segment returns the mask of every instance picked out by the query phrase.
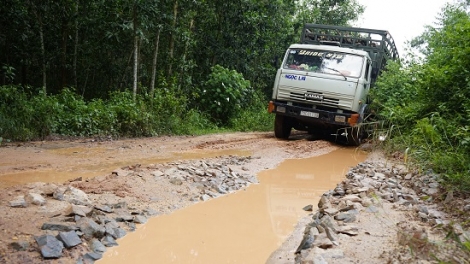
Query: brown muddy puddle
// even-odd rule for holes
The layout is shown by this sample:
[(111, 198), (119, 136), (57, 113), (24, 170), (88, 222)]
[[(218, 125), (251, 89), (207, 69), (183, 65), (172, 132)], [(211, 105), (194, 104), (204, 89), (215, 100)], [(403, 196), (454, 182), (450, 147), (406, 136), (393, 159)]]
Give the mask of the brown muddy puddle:
[(119, 246), (108, 249), (103, 258), (96, 263), (214, 263), (265, 263), (272, 252), (277, 249), (292, 231), (300, 218), (309, 214), (301, 209), (308, 204), (316, 205), (321, 195), (326, 191), (335, 187), (345, 176), (349, 168), (365, 160), (366, 155), (349, 148), (336, 150), (328, 154), (306, 159), (287, 160), (274, 169), (263, 171), (257, 174), (261, 184), (251, 185), (245, 190), (208, 201), (199, 203), (171, 214), (153, 218), (133, 232), (118, 241)]
[(169, 153), (162, 157), (157, 158), (149, 152), (148, 158), (143, 158), (139, 157), (133, 158), (123, 158), (118, 155), (114, 156), (110, 150), (103, 148), (96, 148), (92, 149), (76, 147), (67, 147), (63, 148), (56, 148), (43, 150), (50, 153), (69, 157), (70, 160), (77, 160), (71, 164), (56, 168), (49, 163), (45, 163), (31, 167), (22, 168), (20, 164), (0, 162), (0, 165), (5, 166), (9, 165), (18, 167), (17, 172), (0, 174), (0, 188), (3, 188), (20, 184), (35, 182), (54, 182), (59, 183), (80, 177), (84, 179), (105, 175), (110, 173), (117, 168), (134, 164), (139, 164), (143, 165), (163, 163), (178, 160), (185, 160), (207, 158), (230, 155), (245, 156), (249, 156), (252, 152), (241, 150), (217, 150), (211, 151), (205, 150), (190, 152), (181, 152)]

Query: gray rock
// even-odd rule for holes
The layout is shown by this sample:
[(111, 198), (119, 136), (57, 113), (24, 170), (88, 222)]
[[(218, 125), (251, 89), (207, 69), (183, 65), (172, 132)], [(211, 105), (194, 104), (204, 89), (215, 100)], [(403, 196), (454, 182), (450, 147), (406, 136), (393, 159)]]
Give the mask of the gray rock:
[(126, 224), (131, 232), (135, 231), (136, 229), (136, 224), (133, 222), (126, 222)]
[(111, 213), (115, 211), (110, 207), (106, 205), (95, 205), (95, 207), (94, 208), (98, 210), (106, 213)]
[(338, 226), (331, 216), (327, 215), (325, 215), (321, 218), (320, 223), (323, 227), (328, 227), (332, 229), (336, 232), (336, 231), (338, 228)]
[(326, 195), (322, 195), (322, 196), (319, 201), (318, 203), (318, 207), (319, 209), (323, 209), (330, 208), (331, 206), (330, 202), (329, 201), (327, 196)]
[(304, 234), (303, 238), (295, 252), (296, 254), (301, 252), (303, 250), (311, 248), (315, 240), (314, 236), (311, 231), (313, 229), (309, 227), (308, 226), (304, 232)]
[(53, 194), (53, 198), (57, 199), (55, 200), (64, 201), (65, 199), (64, 194), (66, 190), (66, 187), (59, 187), (57, 188), (56, 188)]
[(440, 186), (439, 183), (435, 182), (428, 184), (429, 188), (434, 188), (435, 189), (439, 187)]
[(58, 236), (56, 237), (61, 241), (62, 241), (66, 248), (70, 248), (75, 246), (81, 244), (82, 242), (80, 238), (76, 233), (75, 231), (71, 231), (67, 232), (59, 232)]
[(109, 247), (118, 246), (118, 244), (114, 238), (112, 236), (108, 235), (104, 237), (101, 241), (101, 242), (104, 246)]
[(164, 173), (162, 171), (158, 170), (154, 171), (150, 174), (153, 176), (158, 178), (164, 175)]
[(147, 218), (145, 216), (141, 215), (137, 215), (135, 216), (133, 221), (136, 223), (141, 224), (143, 224), (147, 222)]
[(313, 242), (313, 246), (318, 247), (324, 249), (332, 248), (334, 244), (333, 243), (327, 236), (326, 233), (321, 233), (323, 234), (320, 234), (315, 237), (315, 241)]
[(339, 186), (334, 189), (335, 194), (342, 196), (346, 195), (345, 194), (345, 192), (343, 188)]
[(302, 208), (304, 211), (313, 211), (313, 205), (308, 205)]
[(73, 187), (69, 186), (65, 191), (63, 195), (65, 200), (73, 204), (78, 205), (90, 205), (91, 203), (89, 199), (87, 194), (81, 190), (78, 189)]
[(412, 179), (412, 175), (413, 174), (410, 173), (406, 174), (407, 175), (403, 178), (406, 180), (411, 180)]
[(184, 182), (180, 179), (176, 177), (174, 177), (170, 179), (169, 182), (175, 185), (182, 185), (183, 183)]
[(62, 251), (64, 247), (62, 242), (58, 240), (58, 239), (51, 235), (41, 235), (43, 236), (35, 237), (35, 239), (40, 249), (42, 257), (47, 259), (54, 258), (60, 258), (62, 255)]
[(378, 208), (373, 205), (371, 205), (366, 208), (366, 212), (375, 213), (377, 213), (379, 211)]
[(94, 252), (87, 252), (83, 257), (83, 259), (85, 263), (93, 263), (97, 260), (98, 260), (102, 258), (102, 254)]
[(11, 243), (10, 244), (10, 245), (14, 250), (19, 251), (27, 251), (30, 247), (30, 243), (27, 241), (16, 241)]
[(79, 228), (77, 226), (69, 223), (61, 222), (47, 222), (49, 223), (44, 223), (41, 228), (43, 230), (61, 231), (64, 232), (76, 230)]
[(97, 239), (92, 239), (90, 243), (90, 247), (92, 251), (96, 253), (103, 254), (107, 250), (105, 246)]
[(64, 215), (68, 216), (72, 216), (77, 215), (83, 217), (89, 216), (92, 213), (93, 209), (92, 207), (87, 207), (89, 206), (71, 204), (64, 212)]
[(428, 219), (428, 215), (422, 212), (419, 212), (418, 215), (423, 221), (427, 221)]
[(419, 201), (417, 197), (413, 195), (405, 194), (404, 193), (403, 197), (412, 204), (417, 204)]
[(468, 204), (464, 206), (463, 210), (466, 211), (470, 211), (470, 204)]
[(423, 187), (422, 192), (428, 195), (433, 195), (438, 193), (440, 191), (436, 188), (424, 188)]
[(362, 200), (359, 196), (355, 195), (348, 195), (341, 198), (343, 200), (354, 202), (359, 202), (359, 204)]
[(340, 233), (345, 234), (351, 236), (357, 236), (359, 234), (358, 229), (357, 227), (349, 226), (342, 226), (337, 229), (337, 232)]
[(324, 229), (327, 236), (331, 241), (334, 245), (339, 245), (338, 240), (336, 233), (331, 227), (324, 225), (321, 226), (324, 228)]
[(243, 175), (242, 177), (248, 181), (249, 182), (254, 184), (258, 184), (259, 182), (256, 176), (252, 175)]
[(13, 200), (9, 202), (11, 208), (12, 207), (20, 207), (25, 208), (27, 207), (27, 203), (23, 195), (19, 196), (18, 196)]
[(124, 229), (120, 228), (114, 228), (114, 235), (116, 236), (112, 236), (116, 239), (124, 237), (127, 233)]
[(440, 219), (430, 219), (429, 222), (430, 224), (435, 225), (444, 225), (444, 221)]
[(41, 206), (45, 204), (46, 203), (46, 199), (40, 194), (36, 193), (29, 193), (28, 200), (33, 204)]
[(346, 213), (341, 213), (335, 216), (335, 220), (340, 221), (342, 221), (346, 223), (350, 223), (356, 221), (356, 214), (355, 214), (348, 212)]
[(98, 238), (99, 239), (103, 237), (105, 233), (106, 229), (102, 226), (96, 223), (96, 222), (89, 218), (81, 218), (77, 223), (78, 226), (86, 239), (90, 239), (94, 237)]
[(385, 174), (379, 172), (375, 172), (373, 176), (375, 178), (379, 180), (384, 180), (386, 178)]
[(105, 225), (105, 231), (106, 235), (110, 235), (111, 236), (116, 237), (115, 228), (111, 227), (112, 226)]
[(228, 193), (224, 187), (220, 186), (216, 186), (215, 189), (215, 190), (221, 194), (226, 194)]
[(428, 208), (426, 206), (422, 205), (417, 205), (413, 208), (418, 212), (421, 212), (427, 215), (429, 212)]
[(327, 208), (323, 210), (323, 212), (331, 216), (332, 216), (336, 215), (339, 211), (338, 209), (334, 208)]
[(212, 198), (208, 195), (206, 194), (203, 195), (199, 198), (203, 201), (206, 201)]
[(118, 222), (130, 222), (134, 220), (134, 217), (132, 215), (128, 214), (122, 214), (118, 216), (114, 219)]

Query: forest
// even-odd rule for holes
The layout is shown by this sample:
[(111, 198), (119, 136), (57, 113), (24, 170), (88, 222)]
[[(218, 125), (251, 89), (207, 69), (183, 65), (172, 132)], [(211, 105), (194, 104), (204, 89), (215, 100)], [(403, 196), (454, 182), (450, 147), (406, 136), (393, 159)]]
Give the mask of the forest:
[[(195, 1), (185, 0), (82, 1), (78, 0), (35, 1), (5, 0), (0, 7), (0, 142), (46, 139), (56, 136), (129, 137), (187, 134), (191, 135), (224, 131), (272, 131), (273, 119), (266, 110), (277, 66), (289, 44), (299, 41), (300, 31), (304, 23), (350, 25), (360, 17), (365, 7), (354, 0), (242, 0), (232, 1), (210, 0)], [(383, 125), (376, 132), (386, 135), (387, 140), (381, 143), (387, 151), (404, 153), (405, 162), (442, 175), (449, 189), (468, 193), (470, 189), (470, 21), (468, 1), (458, 1), (444, 7), (436, 16), (436, 22), (409, 43), (410, 54), (400, 54), (402, 61), (390, 63), (377, 82), (372, 94), (372, 105)]]

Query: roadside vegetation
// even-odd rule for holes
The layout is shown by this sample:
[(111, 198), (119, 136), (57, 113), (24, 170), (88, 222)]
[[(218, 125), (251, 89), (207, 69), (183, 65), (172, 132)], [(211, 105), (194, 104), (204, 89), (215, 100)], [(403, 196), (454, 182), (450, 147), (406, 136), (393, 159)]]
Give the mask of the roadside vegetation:
[(420, 52), (423, 56), (409, 56), (407, 60), (400, 63), (390, 63), (387, 70), (377, 82), (376, 88), (373, 92), (374, 106), (379, 116), (386, 124), (384, 128), (380, 133), (387, 136), (386, 147), (391, 151), (399, 150), (405, 154), (408, 162), (418, 166), (424, 170), (430, 170), (443, 176), (441, 181), (448, 189), (462, 193), (470, 194), (470, 17), (467, 4), (456, 4), (446, 6), (438, 16), (438, 21), (436, 25), (428, 27), (423, 34), (412, 41), (410, 46), (416, 51)]
[(290, 43), (297, 41), (303, 24), (307, 22), (344, 25), (356, 19), (364, 10), (355, 0), (327, 1), (308, 0), (301, 3), (289, 0), (263, 1), (199, 1), (179, 0), (151, 1), (147, 0), (127, 1), (28, 1), (6, 0), (0, 13), (0, 47), (0, 137), (4, 142), (43, 139), (52, 136), (131, 137), (164, 135), (199, 134), (226, 131), (264, 131), (272, 129), (273, 117), (266, 110), (276, 70), (276, 63)]

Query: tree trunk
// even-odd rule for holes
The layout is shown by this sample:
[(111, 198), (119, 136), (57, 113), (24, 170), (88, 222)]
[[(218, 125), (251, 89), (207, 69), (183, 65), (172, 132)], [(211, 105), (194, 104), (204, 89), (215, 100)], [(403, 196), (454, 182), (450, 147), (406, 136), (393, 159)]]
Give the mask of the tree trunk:
[(133, 15), (133, 19), (134, 39), (134, 62), (133, 81), (133, 99), (135, 102), (136, 98), (137, 91), (138, 77), (138, 48), (139, 38), (137, 32), (137, 6), (138, 5), (134, 4)]
[(45, 51), (44, 36), (44, 32), (42, 18), (38, 11), (36, 5), (32, 2), (34, 1), (29, 1), (29, 5), (32, 11), (32, 12), (36, 18), (39, 25), (39, 29), (40, 47), (41, 52), (42, 68), (42, 87), (44, 95), (46, 95), (47, 90), (46, 85), (47, 81), (46, 76), (46, 58)]
[(47, 91), (46, 84), (46, 80), (47, 82), (46, 75), (46, 60), (44, 40), (43, 30), (43, 26), (42, 19), (38, 16), (39, 25), (40, 31), (39, 29), (40, 41), (41, 48), (42, 66), (42, 82), (43, 92), (45, 96)]
[(161, 29), (162, 28), (158, 27), (156, 39), (155, 43), (155, 47), (153, 56), (152, 71), (152, 75), (150, 87), (150, 97), (153, 98), (155, 87), (156, 75), (157, 61), (159, 45), (159, 41)]
[(169, 59), (168, 73), (168, 77), (171, 77), (172, 73), (172, 67), (174, 55), (175, 37), (174, 37), (176, 29), (177, 16), (178, 12), (178, 0), (176, 0), (174, 1), (173, 12), (173, 22), (170, 36), (170, 40)]
[[(183, 79), (184, 69), (185, 65), (186, 67), (186, 59), (188, 51), (190, 39), (185, 44), (185, 46), (181, 61), (182, 61), (180, 71), (178, 86), (178, 90), (182, 89), (181, 88), (181, 84)], [(194, 25), (194, 18), (192, 18), (190, 22), (189, 29), (190, 33), (193, 29)]]
[(67, 47), (68, 27), (66, 19), (67, 18), (62, 18), (62, 22), (61, 29), (62, 33), (61, 42), (61, 49), (60, 70), (60, 78), (61, 82), (60, 85), (60, 89), (64, 88), (67, 84), (67, 80), (66, 57)]
[(79, 4), (79, 0), (76, 0), (75, 13), (75, 37), (74, 50), (73, 67), (73, 71), (74, 85), (78, 92), (78, 87), (77, 68), (78, 49), (79, 37), (79, 29), (78, 22)]

